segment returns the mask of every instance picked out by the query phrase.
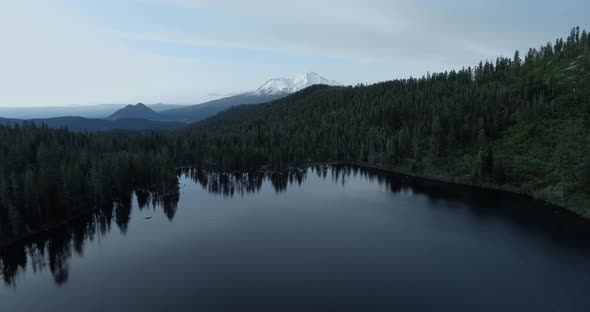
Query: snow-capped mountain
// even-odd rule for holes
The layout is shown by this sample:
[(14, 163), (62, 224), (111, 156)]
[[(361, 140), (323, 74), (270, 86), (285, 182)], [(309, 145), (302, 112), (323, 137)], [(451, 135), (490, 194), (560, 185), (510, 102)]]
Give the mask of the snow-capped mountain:
[(341, 84), (333, 80), (329, 80), (313, 72), (305, 74), (299, 74), (292, 78), (278, 78), (270, 79), (255, 91), (254, 94), (259, 95), (267, 95), (288, 94), (296, 92), (313, 85), (321, 84), (323, 85), (340, 86)]
[(315, 73), (311, 72), (306, 74), (301, 74), (291, 78), (278, 78), (270, 79), (255, 91), (247, 92), (199, 104), (173, 109), (162, 111), (158, 113), (166, 117), (164, 120), (169, 120), (187, 122), (195, 122), (216, 114), (232, 106), (252, 104), (268, 103), (279, 99), (310, 86), (320, 84), (335, 86), (342, 85), (335, 81), (328, 80)]

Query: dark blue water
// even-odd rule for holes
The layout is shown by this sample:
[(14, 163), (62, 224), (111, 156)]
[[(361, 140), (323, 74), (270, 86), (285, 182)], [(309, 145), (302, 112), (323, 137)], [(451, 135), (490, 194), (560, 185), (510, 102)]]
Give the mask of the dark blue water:
[(81, 225), (71, 225), (37, 242), (5, 252), (2, 264), (4, 283), (0, 283), (0, 311), (447, 311), (590, 311), (590, 240), (587, 222), (551, 207), (513, 195), (406, 179), (374, 171), (337, 167), (283, 175), (244, 177), (200, 174), (193, 179), (186, 176), (180, 179), (181, 193), (178, 203), (154, 203), (133, 195), (131, 207), (117, 207), (112, 216), (93, 217)]

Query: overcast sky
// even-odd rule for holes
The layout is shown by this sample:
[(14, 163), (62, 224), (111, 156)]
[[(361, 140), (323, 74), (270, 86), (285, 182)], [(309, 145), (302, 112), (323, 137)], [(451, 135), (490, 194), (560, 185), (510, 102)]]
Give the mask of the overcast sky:
[(498, 55), (512, 56), (516, 49), (525, 50), (567, 35), (572, 25), (590, 29), (590, 0), (485, 1), (469, 0), (362, 0), (301, 0), (295, 1), (271, 0), (103, 0), (99, 1), (73, 0), (0, 0), (0, 106), (41, 106), (45, 105), (154, 102), (194, 104), (216, 97), (254, 89), (270, 78), (288, 76), (311, 71), (345, 84), (369, 83), (470, 66), (483, 59), (495, 59)]

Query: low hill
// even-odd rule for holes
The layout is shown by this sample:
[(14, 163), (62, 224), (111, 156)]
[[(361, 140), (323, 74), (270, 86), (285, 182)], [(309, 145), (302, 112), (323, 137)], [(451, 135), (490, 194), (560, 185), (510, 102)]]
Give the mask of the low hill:
[(128, 105), (123, 108), (118, 110), (112, 114), (105, 119), (111, 120), (128, 119), (134, 119), (157, 120), (164, 120), (165, 118), (160, 114), (156, 112), (144, 104), (142, 103), (138, 103), (134, 105)]

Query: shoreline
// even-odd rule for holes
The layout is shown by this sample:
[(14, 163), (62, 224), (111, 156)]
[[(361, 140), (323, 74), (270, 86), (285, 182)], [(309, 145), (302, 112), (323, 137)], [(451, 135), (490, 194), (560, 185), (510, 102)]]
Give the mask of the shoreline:
[[(568, 207), (562, 202), (557, 202), (536, 198), (530, 194), (522, 191), (516, 186), (507, 184), (503, 185), (499, 185), (485, 182), (481, 183), (468, 181), (460, 177), (440, 176), (435, 176), (416, 173), (412, 173), (399, 169), (386, 167), (382, 165), (356, 162), (310, 162), (299, 165), (287, 165), (288, 168), (298, 169), (307, 168), (320, 165), (330, 165), (353, 166), (369, 169), (379, 170), (385, 173), (401, 176), (409, 177), (426, 181), (458, 186), (475, 188), (483, 190), (489, 190), (521, 196), (533, 201), (543, 202), (547, 205), (550, 205), (565, 212), (572, 214), (587, 221), (590, 221), (590, 210), (585, 215), (572, 208)], [(260, 171), (277, 171), (275, 170), (263, 169)]]
[[(582, 214), (575, 210), (566, 206), (562, 203), (558, 203), (535, 198), (529, 194), (521, 191), (516, 186), (490, 184), (457, 180), (458, 177), (433, 176), (414, 173), (410, 173), (397, 169), (393, 169), (382, 165), (353, 162), (311, 162), (298, 165), (287, 165), (288, 170), (309, 168), (315, 166), (354, 166), (362, 168), (382, 171), (384, 173), (413, 178), (423, 180), (428, 182), (441, 183), (452, 185), (509, 193), (515, 195), (523, 196), (534, 201), (544, 202), (546, 205), (550, 205), (565, 212), (576, 216), (586, 221), (590, 221), (590, 213)], [(83, 218), (91, 217), (97, 210), (94, 209), (82, 214), (68, 217), (63, 220), (51, 222), (44, 225), (40, 228), (33, 230), (14, 239), (3, 242), (0, 241), (0, 255), (6, 250), (19, 244), (27, 244), (46, 235), (51, 235), (51, 231), (71, 224)], [(210, 167), (178, 166), (176, 170), (196, 169), (211, 170), (216, 170)], [(281, 170), (269, 170), (265, 164), (255, 171), (268, 172), (277, 172)]]
[[(427, 181), (452, 185), (475, 188), (485, 190), (491, 190), (525, 197), (530, 200), (544, 203), (553, 206), (558, 209), (576, 216), (590, 222), (590, 210), (584, 214), (574, 209), (569, 207), (562, 202), (551, 201), (538, 198), (521, 190), (516, 186), (507, 184), (503, 185), (499, 185), (487, 182), (479, 182), (469, 181), (465, 178), (449, 176), (436, 176), (417, 173), (405, 171), (399, 168), (393, 168), (382, 165), (376, 164), (357, 162), (330, 161), (324, 162), (308, 162), (300, 164), (287, 165), (287, 169), (299, 169), (308, 168), (313, 166), (330, 165), (353, 166), (369, 169), (379, 170), (386, 173), (420, 179)], [(186, 169), (190, 168), (210, 170), (216, 170), (214, 165), (209, 166), (195, 167), (186, 166), (180, 168)], [(268, 169), (268, 165), (262, 165), (255, 171), (270, 172), (276, 172), (281, 170)]]
[(564, 203), (545, 200), (543, 199), (536, 198), (530, 194), (522, 191), (517, 187), (512, 185), (498, 185), (491, 183), (472, 182), (463, 180), (459, 177), (455, 177), (435, 176), (404, 172), (404, 171), (396, 169), (391, 169), (384, 166), (374, 164), (354, 163), (341, 163), (344, 165), (353, 165), (362, 167), (375, 169), (394, 174), (417, 178), (435, 182), (476, 188), (486, 190), (491, 190), (508, 193), (521, 196), (525, 196), (531, 200), (536, 201), (543, 202), (547, 205), (551, 205), (588, 221), (590, 221), (590, 212), (583, 214), (573, 208), (567, 207)]

